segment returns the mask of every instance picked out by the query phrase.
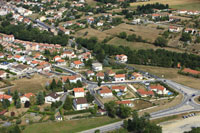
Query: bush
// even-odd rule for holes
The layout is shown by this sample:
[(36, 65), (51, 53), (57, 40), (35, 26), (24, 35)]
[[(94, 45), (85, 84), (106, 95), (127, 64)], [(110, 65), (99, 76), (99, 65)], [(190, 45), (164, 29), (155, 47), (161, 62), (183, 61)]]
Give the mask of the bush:
[(15, 116), (15, 112), (11, 112), (10, 116), (11, 114), (11, 116)]
[(16, 122), (16, 124), (21, 124), (21, 119), (17, 119)]

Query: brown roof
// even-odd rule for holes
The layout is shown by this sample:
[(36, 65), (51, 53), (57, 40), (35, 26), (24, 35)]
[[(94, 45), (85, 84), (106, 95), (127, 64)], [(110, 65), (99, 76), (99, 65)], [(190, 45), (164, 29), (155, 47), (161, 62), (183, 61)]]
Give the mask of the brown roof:
[(106, 86), (104, 86), (100, 88), (100, 92), (101, 94), (104, 93), (112, 93), (112, 91)]
[(83, 104), (87, 103), (87, 99), (83, 97), (79, 98), (76, 98), (75, 100), (77, 104)]
[(103, 72), (99, 72), (95, 75), (98, 77), (104, 77), (104, 73)]
[(116, 89), (123, 90), (127, 87), (123, 86), (117, 85), (119, 86), (112, 86), (111, 89), (116, 90)]
[(51, 93), (46, 96), (50, 96), (54, 98), (55, 99), (56, 99), (61, 95), (59, 95), (54, 92)]

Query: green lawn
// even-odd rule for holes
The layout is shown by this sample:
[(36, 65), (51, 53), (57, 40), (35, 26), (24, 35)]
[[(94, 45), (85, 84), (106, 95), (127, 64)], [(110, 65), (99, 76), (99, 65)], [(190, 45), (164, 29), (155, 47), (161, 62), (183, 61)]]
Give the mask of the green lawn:
[(105, 125), (119, 121), (121, 119), (113, 119), (105, 116), (105, 117), (90, 118), (88, 119), (74, 120), (58, 122), (54, 122), (40, 123), (29, 125), (27, 126), (23, 132), (24, 133), (67, 133), (65, 132), (72, 133), (79, 132), (85, 130), (94, 128)]

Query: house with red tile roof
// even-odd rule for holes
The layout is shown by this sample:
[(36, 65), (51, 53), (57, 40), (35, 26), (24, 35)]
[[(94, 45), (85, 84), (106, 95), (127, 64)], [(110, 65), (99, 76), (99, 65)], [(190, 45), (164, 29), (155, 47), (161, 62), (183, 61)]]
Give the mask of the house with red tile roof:
[(20, 98), (21, 103), (25, 103), (26, 101), (30, 101), (31, 96), (32, 97), (34, 97), (36, 96), (32, 93), (27, 93), (22, 96)]
[(75, 98), (80, 97), (84, 97), (85, 95), (85, 93), (84, 88), (73, 88)]
[(125, 74), (117, 74), (114, 76), (114, 80), (120, 82), (125, 81)]
[(61, 59), (61, 57), (57, 55), (57, 57), (56, 55), (53, 59), (53, 61), (57, 62), (56, 61)]
[(127, 87), (122, 85), (115, 85), (117, 86), (113, 86), (112, 85), (111, 90), (118, 92), (126, 92), (127, 91)]
[(168, 94), (169, 91), (163, 86), (158, 84), (156, 85), (151, 85), (149, 86), (150, 90), (156, 92), (157, 94), (164, 95)]
[(5, 99), (10, 100), (8, 101), (12, 102), (12, 96), (4, 94), (0, 94), (0, 101), (3, 101)]
[(82, 81), (81, 77), (78, 75), (74, 75), (70, 76), (62, 76), (61, 79), (64, 84), (68, 79), (70, 83), (77, 83), (78, 80)]
[(169, 32), (180, 32), (181, 28), (176, 26), (169, 26), (169, 30), (168, 28)]
[(75, 61), (74, 60), (71, 64), (71, 67), (74, 68), (78, 69), (84, 66), (84, 63), (79, 60)]
[(106, 98), (114, 96), (113, 95), (111, 89), (110, 89), (106, 86), (105, 86), (101, 87), (101, 88), (97, 90), (97, 92), (101, 97)]
[(56, 61), (56, 64), (59, 65), (66, 65), (66, 61), (62, 59), (60, 59)]
[(1, 59), (5, 57), (4, 54), (5, 53), (0, 53), (0, 57)]
[(111, 70), (109, 70), (105, 73), (110, 77), (114, 77), (116, 73)]
[(135, 105), (131, 102), (133, 101), (127, 100), (123, 100), (125, 101), (116, 101), (116, 103), (120, 105), (120, 104), (125, 105), (131, 107), (133, 107)]
[(128, 61), (128, 57), (126, 55), (122, 54), (120, 55), (116, 55), (116, 57), (115, 57), (117, 61), (121, 62), (122, 63), (126, 63)]
[(98, 80), (99, 79), (104, 80), (104, 76), (105, 76), (103, 72), (98, 72), (96, 75)]
[(135, 72), (133, 74), (132, 72), (131, 79), (139, 80), (142, 80), (143, 78), (142, 74)]
[(143, 89), (138, 89), (137, 92), (141, 97), (154, 96), (154, 92), (152, 91), (147, 91)]
[(96, 75), (95, 74), (93, 71), (89, 70), (86, 72), (86, 76), (89, 77)]

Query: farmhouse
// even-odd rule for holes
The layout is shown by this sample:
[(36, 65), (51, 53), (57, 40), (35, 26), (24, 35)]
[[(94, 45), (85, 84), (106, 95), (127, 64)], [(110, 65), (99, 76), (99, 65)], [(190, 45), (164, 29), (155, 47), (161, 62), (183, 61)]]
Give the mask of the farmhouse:
[(98, 90), (97, 89), (98, 94), (104, 98), (111, 97), (113, 96), (112, 92), (108, 87), (104, 86), (102, 87)]

